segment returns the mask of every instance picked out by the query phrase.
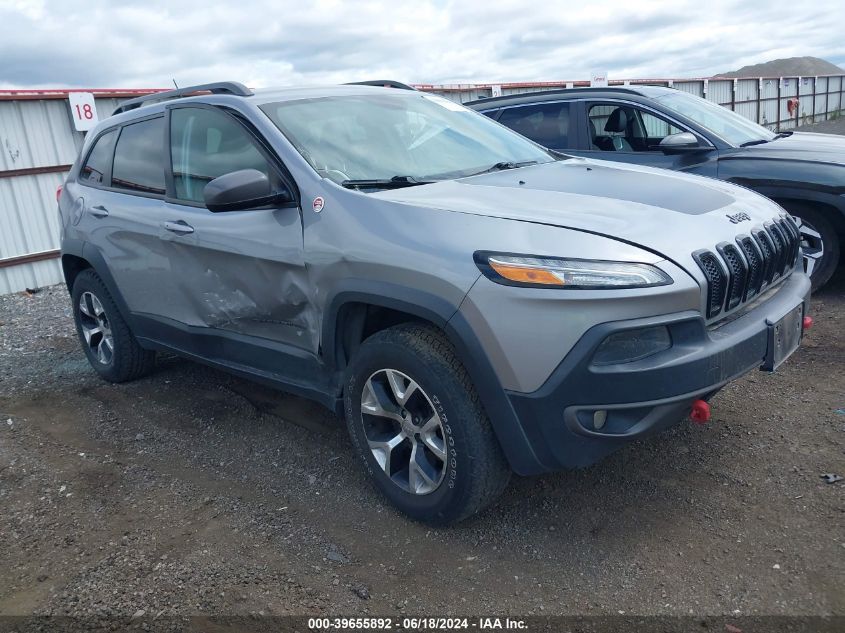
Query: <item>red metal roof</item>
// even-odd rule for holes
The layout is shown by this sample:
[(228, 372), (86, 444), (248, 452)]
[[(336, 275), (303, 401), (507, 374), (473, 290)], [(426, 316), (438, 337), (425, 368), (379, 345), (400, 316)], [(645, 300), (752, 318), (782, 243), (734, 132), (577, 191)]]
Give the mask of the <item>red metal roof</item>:
[(170, 88), (140, 88), (136, 89), (116, 88), (101, 88), (99, 89), (0, 89), (0, 100), (32, 100), (55, 99), (66, 99), (70, 93), (79, 92), (89, 92), (100, 98), (112, 98), (135, 97), (163, 91)]

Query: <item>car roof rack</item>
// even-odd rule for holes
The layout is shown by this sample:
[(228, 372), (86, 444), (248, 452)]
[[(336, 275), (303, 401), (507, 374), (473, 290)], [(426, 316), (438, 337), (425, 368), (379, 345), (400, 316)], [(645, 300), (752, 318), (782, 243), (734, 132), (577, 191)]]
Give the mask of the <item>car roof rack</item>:
[(366, 80), (368, 81), (349, 82), (345, 85), (361, 85), (381, 87), (386, 87), (398, 89), (415, 91), (416, 89), (407, 84), (393, 80)]
[(251, 90), (239, 82), (227, 81), (190, 86), (168, 91), (154, 93), (122, 102), (112, 115), (116, 115), (142, 106), (148, 103), (157, 102), (189, 96), (202, 92), (208, 92), (214, 94), (226, 94), (246, 97), (254, 94)]
[[(494, 97), (485, 97), (462, 103), (467, 106), (480, 103), (495, 102), (501, 102), (513, 99), (519, 99), (523, 98), (527, 101), (551, 95), (561, 94), (615, 92), (629, 94), (641, 95), (641, 92), (637, 90), (635, 86), (613, 85), (612, 86), (600, 87), (581, 86), (569, 88), (553, 88), (546, 90), (540, 90), (532, 92), (516, 93)], [(655, 87), (647, 84), (638, 84), (638, 86), (649, 87)]]

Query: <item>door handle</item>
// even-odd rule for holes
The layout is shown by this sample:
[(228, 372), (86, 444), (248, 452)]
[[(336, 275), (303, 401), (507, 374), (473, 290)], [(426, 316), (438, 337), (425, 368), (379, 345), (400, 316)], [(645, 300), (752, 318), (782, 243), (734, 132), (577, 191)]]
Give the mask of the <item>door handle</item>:
[(190, 234), (194, 232), (194, 228), (183, 221), (182, 220), (174, 222), (168, 221), (163, 223), (163, 228), (168, 231), (179, 234)]
[(107, 217), (109, 215), (109, 211), (102, 205), (98, 205), (91, 208), (90, 212), (94, 217), (101, 218)]

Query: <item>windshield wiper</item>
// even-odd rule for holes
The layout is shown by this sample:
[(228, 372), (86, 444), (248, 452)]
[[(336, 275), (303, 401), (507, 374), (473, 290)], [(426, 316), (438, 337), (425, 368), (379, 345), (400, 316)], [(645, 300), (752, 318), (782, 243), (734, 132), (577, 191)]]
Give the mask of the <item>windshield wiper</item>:
[(353, 179), (345, 180), (340, 183), (343, 187), (352, 189), (371, 188), (376, 188), (389, 189), (407, 187), (419, 185), (430, 184), (435, 181), (427, 180), (419, 180), (411, 176), (395, 176), (389, 179)]
[(740, 144), (740, 147), (746, 147), (761, 144), (767, 143), (770, 141), (766, 139), (757, 139)]
[(791, 131), (786, 131), (778, 133), (775, 138), (783, 138), (791, 136), (794, 132), (790, 130)]
[(496, 163), (488, 168), (482, 170), (469, 175), (473, 176), (497, 171), (513, 169), (531, 165), (537, 164), (537, 160), (530, 160), (526, 161), (517, 162), (509, 161), (503, 161)]

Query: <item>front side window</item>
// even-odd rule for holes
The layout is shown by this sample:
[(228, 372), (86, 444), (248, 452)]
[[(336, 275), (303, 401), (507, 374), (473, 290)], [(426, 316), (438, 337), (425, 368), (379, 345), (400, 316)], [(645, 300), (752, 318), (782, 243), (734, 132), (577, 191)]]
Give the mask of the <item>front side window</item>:
[(658, 144), (667, 136), (685, 131), (663, 118), (645, 110), (625, 104), (597, 104), (589, 107), (588, 116), (592, 148), (604, 151), (638, 152), (659, 151)]
[(171, 155), (176, 199), (202, 203), (204, 188), (211, 180), (228, 173), (245, 169), (255, 169), (274, 179), (274, 173), (264, 155), (260, 152), (251, 136), (237, 121), (224, 113), (206, 108), (173, 108), (170, 113), (171, 139)]
[(115, 150), (111, 187), (140, 193), (165, 195), (164, 148), (164, 121), (163, 116), (123, 126)]
[(504, 109), (498, 121), (502, 124), (545, 147), (556, 149), (564, 149), (569, 148), (570, 107), (568, 102), (552, 103), (513, 107)]
[(388, 180), (398, 176), (427, 181), (467, 176), (503, 162), (525, 164), (549, 162), (555, 160), (548, 152), (486, 117), (443, 98), (416, 92), (385, 90), (382, 94), (337, 96), (266, 104), (260, 107), (319, 174), (338, 183), (361, 180)]
[(87, 159), (80, 172), (79, 178), (81, 182), (93, 184), (104, 184), (111, 164), (115, 138), (117, 135), (117, 130), (111, 130), (98, 138), (89, 154)]

